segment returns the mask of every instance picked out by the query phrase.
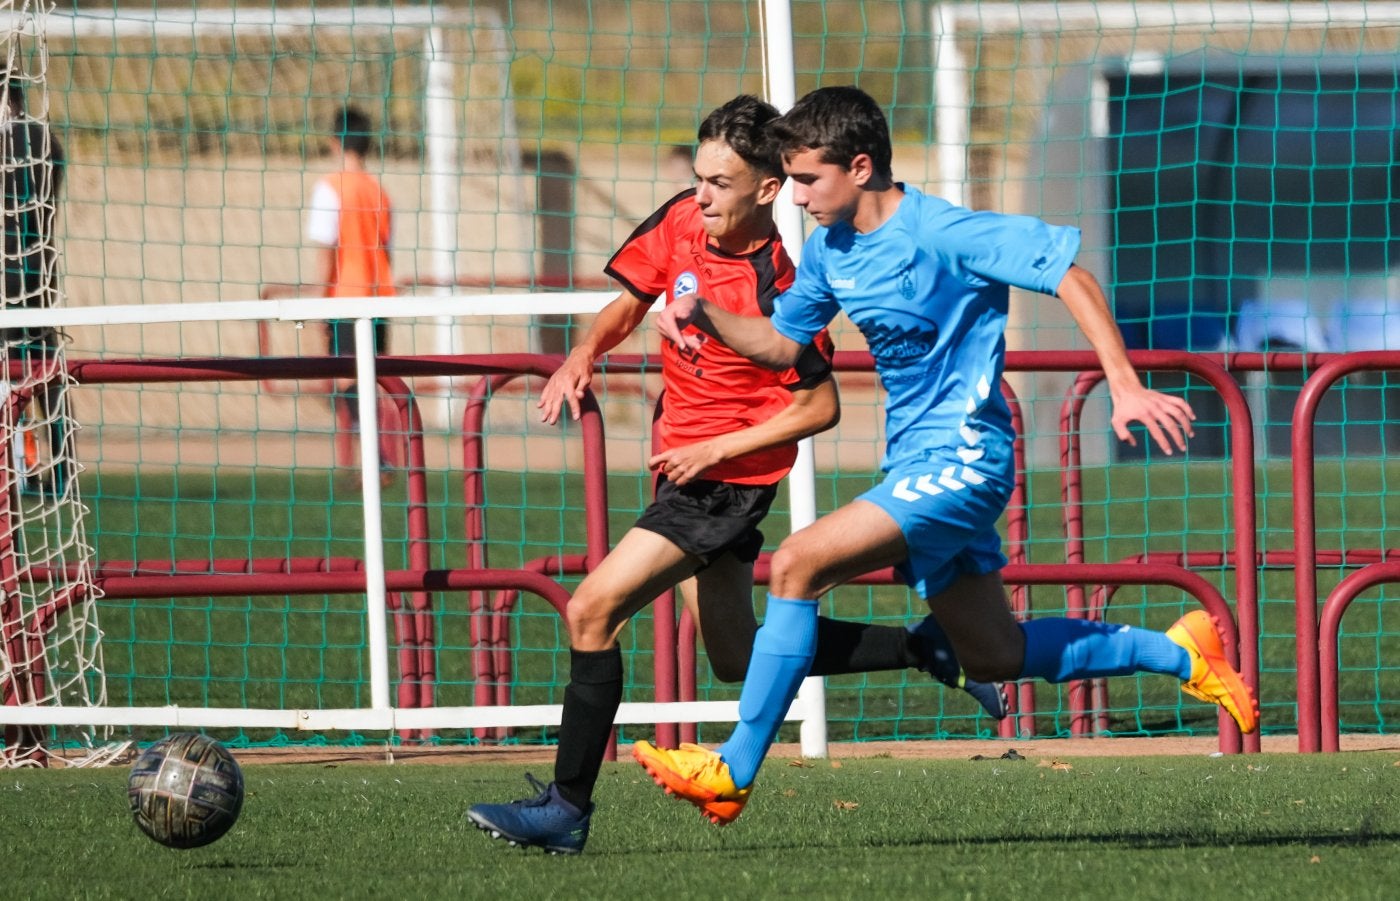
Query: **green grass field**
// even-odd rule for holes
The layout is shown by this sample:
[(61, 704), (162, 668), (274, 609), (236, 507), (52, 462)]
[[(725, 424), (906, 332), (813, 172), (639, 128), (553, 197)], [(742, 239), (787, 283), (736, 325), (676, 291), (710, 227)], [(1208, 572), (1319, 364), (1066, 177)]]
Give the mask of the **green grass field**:
[(462, 815), (470, 803), (520, 797), (525, 765), (250, 765), (245, 768), (247, 799), (240, 820), (226, 837), (202, 849), (173, 852), (139, 833), (126, 810), (125, 769), (11, 772), (0, 785), (7, 896), (30, 898), (671, 898), (937, 898), (1387, 899), (1400, 881), (1400, 764), (1395, 753), (1368, 752), (1325, 756), (1264, 755), (1247, 758), (1150, 757), (1039, 759), (1032, 749), (1025, 761), (864, 758), (839, 762), (770, 760), (748, 809), (732, 827), (713, 827), (688, 805), (665, 797), (633, 763), (607, 764), (599, 785), (592, 834), (585, 854), (571, 859), (512, 849), (468, 825)]

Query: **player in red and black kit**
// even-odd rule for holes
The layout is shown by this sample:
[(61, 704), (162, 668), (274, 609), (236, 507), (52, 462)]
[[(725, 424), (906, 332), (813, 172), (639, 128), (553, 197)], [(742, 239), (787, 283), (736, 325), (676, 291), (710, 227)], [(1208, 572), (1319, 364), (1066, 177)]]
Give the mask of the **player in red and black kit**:
[[(591, 800), (623, 689), (622, 656), (616, 639), (625, 623), (660, 593), (678, 585), (698, 626), (715, 677), (727, 683), (743, 680), (757, 629), (752, 603), (753, 566), (764, 541), (758, 527), (795, 459), (797, 440), (835, 425), (840, 406), (831, 373), (829, 337), (823, 334), (791, 370), (779, 373), (760, 367), (712, 339), (689, 353), (666, 341), (662, 349), (663, 390), (656, 414), (656, 444), (648, 464), (658, 473), (655, 499), (602, 563), (582, 581), (567, 606), (572, 668), (565, 693), (554, 780), (531, 799), (471, 806), (467, 816), (476, 826), (514, 845), (541, 847), (553, 853), (579, 853), (587, 840), (594, 804)], [(740, 315), (771, 315), (773, 299), (792, 282), (795, 271), (773, 222), (772, 207), (782, 183), (782, 166), (764, 131), (777, 109), (744, 94), (712, 112), (699, 129), (695, 188), (679, 193), (638, 227), (605, 268), (625, 290), (600, 313), (583, 339), (548, 382), (538, 403), (544, 423), (556, 423), (566, 405), (574, 420), (592, 377), (594, 361), (636, 330), (656, 297), (700, 293)], [(821, 619), (812, 676), (919, 667), (949, 685), (962, 685), (995, 717), (1007, 713), (1002, 685), (966, 682), (937, 623), (926, 621), (914, 629)]]

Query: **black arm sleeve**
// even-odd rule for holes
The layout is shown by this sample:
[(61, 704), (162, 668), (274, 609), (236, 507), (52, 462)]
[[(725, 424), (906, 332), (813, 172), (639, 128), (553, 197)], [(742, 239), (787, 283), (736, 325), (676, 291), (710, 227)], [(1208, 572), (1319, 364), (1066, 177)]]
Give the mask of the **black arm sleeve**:
[(798, 379), (787, 385), (789, 390), (807, 389), (821, 383), (832, 375), (832, 361), (815, 343), (805, 346), (793, 367)]

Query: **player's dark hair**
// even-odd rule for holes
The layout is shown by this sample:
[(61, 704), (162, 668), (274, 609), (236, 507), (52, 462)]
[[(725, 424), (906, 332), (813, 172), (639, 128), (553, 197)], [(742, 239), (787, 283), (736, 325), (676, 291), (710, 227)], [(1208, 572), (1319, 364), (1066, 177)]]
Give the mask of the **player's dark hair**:
[(781, 156), (805, 150), (818, 150), (823, 162), (848, 167), (857, 155), (868, 154), (871, 158), (876, 175), (885, 179), (892, 178), (891, 164), (892, 148), (886, 117), (875, 100), (856, 86), (834, 86), (817, 89), (804, 96), (786, 113), (772, 122), (769, 129)]
[(770, 104), (752, 95), (744, 94), (736, 97), (711, 112), (702, 123), (696, 135), (700, 143), (713, 140), (722, 141), (751, 167), (767, 176), (772, 176), (782, 180), (784, 176), (781, 157), (767, 130), (768, 124), (779, 116), (777, 109)]
[(368, 153), (371, 145), (372, 123), (368, 115), (355, 106), (344, 106), (336, 111), (332, 120), (331, 132), (345, 150), (363, 155)]

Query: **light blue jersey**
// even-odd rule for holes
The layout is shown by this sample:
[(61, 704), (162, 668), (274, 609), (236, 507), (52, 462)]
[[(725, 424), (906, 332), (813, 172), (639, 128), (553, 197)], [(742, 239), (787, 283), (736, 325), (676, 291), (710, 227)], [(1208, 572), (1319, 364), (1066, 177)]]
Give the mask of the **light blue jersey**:
[(1070, 267), (1081, 242), (1078, 229), (1053, 226), (1031, 217), (969, 211), (905, 186), (905, 195), (893, 216), (876, 230), (862, 235), (846, 223), (819, 228), (807, 239), (795, 284), (778, 298), (771, 322), (780, 334), (805, 345), (842, 310), (863, 332), (887, 394), (885, 480), (859, 497), (886, 510), (905, 536), (908, 557), (895, 568), (923, 597), (935, 596), (961, 575), (981, 575), (1005, 566), (996, 525), (1014, 487), (1014, 434), (1010, 412), (1001, 390), (1010, 285), (1053, 295)]
[[(973, 212), (906, 188), (892, 218), (869, 234), (859, 234), (847, 223), (818, 228), (806, 242), (794, 285), (778, 298), (770, 321), (780, 334), (805, 346), (842, 310), (862, 330), (887, 393), (885, 477), (855, 501), (877, 505), (901, 531), (905, 555), (894, 568), (938, 612), (944, 603), (963, 602), (974, 609), (958, 623), (963, 638), (985, 645), (998, 637), (991, 607), (1004, 603), (990, 594), (1000, 583), (971, 581), (1000, 571), (1006, 564), (996, 527), (1015, 482), (1012, 418), (1001, 391), (1010, 286), (1053, 295), (1069, 270), (1080, 245), (1079, 231), (1027, 217)], [(815, 598), (770, 596), (767, 617), (757, 633), (739, 704), (741, 723), (717, 754), (739, 788), (749, 788), (815, 655), (817, 606)], [(1019, 676), (1061, 681), (1144, 671), (1172, 674), (1183, 680), (1217, 678), (1215, 664), (1167, 634), (1081, 619), (1041, 618), (1019, 624), (1024, 640)], [(1223, 689), (1240, 709), (1254, 701), (1239, 676), (1237, 688)], [(872, 542), (849, 538), (852, 553), (870, 549)], [(893, 543), (882, 527), (875, 537), (886, 552)], [(1183, 690), (1201, 698), (1200, 681), (1187, 682)], [(976, 617), (993, 628), (979, 630)], [(807, 550), (830, 551), (830, 543)]]
[(1013, 440), (1010, 412), (1000, 392), (1008, 308), (1008, 285), (1053, 295), (1080, 247), (1079, 229), (1050, 225), (1036, 218), (966, 210), (905, 185), (905, 196), (893, 216), (876, 230), (861, 235), (847, 223), (817, 228), (805, 243), (796, 283), (778, 299), (772, 322), (779, 333), (805, 345), (842, 310), (864, 334), (886, 392), (886, 471), (936, 448), (967, 447), (970, 454), (983, 440)]

